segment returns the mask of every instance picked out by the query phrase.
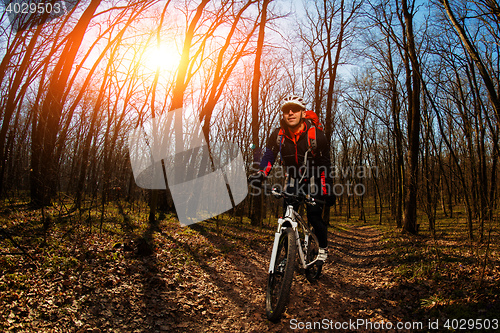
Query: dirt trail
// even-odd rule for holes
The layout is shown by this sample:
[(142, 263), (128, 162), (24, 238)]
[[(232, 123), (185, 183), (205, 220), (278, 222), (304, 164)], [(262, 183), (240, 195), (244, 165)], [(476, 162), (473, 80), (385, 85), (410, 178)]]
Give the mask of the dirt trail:
[[(280, 323), (273, 324), (266, 320), (264, 311), (267, 264), (269, 259), (271, 243), (261, 245), (243, 253), (235, 251), (221, 258), (221, 262), (216, 265), (204, 268), (213, 282), (223, 296), (223, 310), (210, 319), (210, 325), (204, 326), (198, 320), (199, 328), (205, 331), (277, 332), (288, 332), (315, 322), (322, 322), (322, 328), (335, 327), (335, 323), (352, 323), (358, 320), (396, 322), (403, 321), (403, 313), (407, 311), (399, 306), (404, 299), (393, 289), (401, 287), (395, 285), (391, 266), (380, 243), (380, 232), (368, 226), (345, 225), (329, 234), (329, 259), (318, 284), (310, 284), (302, 274), (295, 274), (289, 306)], [(354, 330), (351, 324), (345, 331), (368, 331), (372, 325), (358, 326)], [(396, 292), (398, 299), (393, 299)], [(374, 330), (380, 332), (384, 330)]]
[[(387, 238), (376, 228), (361, 224), (339, 224), (331, 228), (329, 234), (329, 257), (319, 281), (312, 285), (302, 274), (295, 274), (289, 305), (280, 322), (271, 324), (265, 317), (265, 293), (269, 260), (275, 231), (226, 220), (213, 220), (182, 228), (174, 218), (168, 218), (157, 226), (138, 229), (127, 234), (97, 233), (79, 233), (66, 238), (64, 230), (54, 231), (46, 248), (37, 248), (28, 244), (24, 248), (35, 248), (31, 254), (33, 261), (24, 256), (2, 256), (0, 262), (0, 331), (33, 332), (288, 332), (303, 328), (312, 328), (301, 332), (316, 332), (325, 327), (339, 332), (402, 332), (429, 331), (429, 320), (439, 320), (441, 330), (447, 318), (471, 318), (478, 314), (485, 318), (497, 318), (499, 303), (498, 273), (500, 266), (497, 259), (491, 259), (490, 269), (485, 273), (483, 289), (478, 290), (478, 263), (469, 251), (452, 252), (462, 244), (458, 242), (441, 251), (442, 263), (438, 266), (423, 264), (434, 259), (434, 250), (425, 243), (425, 239), (395, 239), (392, 233)], [(386, 330), (388, 324), (422, 325), (414, 329)]]
[[(411, 317), (411, 305), (418, 301), (414, 286), (409, 287), (397, 282), (393, 275), (394, 266), (389, 261), (380, 241), (381, 234), (369, 226), (339, 225), (329, 234), (329, 258), (318, 283), (311, 285), (301, 273), (295, 275), (288, 309), (279, 323), (270, 323), (265, 317), (265, 292), (269, 259), (273, 240), (273, 230), (230, 224), (217, 227), (214, 222), (183, 228), (176, 221), (163, 224), (158, 232), (149, 233), (155, 248), (151, 251), (143, 251), (140, 242), (113, 243), (97, 233), (90, 240), (96, 247), (92, 250), (75, 245), (73, 260), (64, 266), (57, 264), (57, 271), (26, 266), (12, 266), (9, 270), (29, 272), (23, 285), (0, 296), (0, 329), (28, 332), (275, 332), (288, 332), (314, 322), (326, 323), (332, 327), (337, 323), (347, 323), (359, 320), (395, 322)], [(344, 332), (365, 330), (349, 326)], [(406, 288), (413, 288), (412, 292), (407, 292)]]
[[(403, 320), (399, 300), (393, 299), (395, 284), (391, 266), (388, 262), (387, 256), (379, 241), (381, 236), (379, 231), (367, 226), (344, 225), (340, 231), (330, 232), (329, 239), (329, 259), (325, 267), (320, 281), (315, 285), (311, 285), (301, 276), (297, 276), (293, 292), (292, 301), (286, 314), (287, 320), (282, 322), (289, 327), (294, 323), (292, 319), (302, 322), (327, 322), (329, 327), (343, 323), (351, 323), (359, 320), (380, 321), (395, 323)], [(365, 326), (357, 326), (356, 330), (352, 329), (352, 325), (345, 331), (362, 331), (362, 327), (374, 327), (369, 324)]]

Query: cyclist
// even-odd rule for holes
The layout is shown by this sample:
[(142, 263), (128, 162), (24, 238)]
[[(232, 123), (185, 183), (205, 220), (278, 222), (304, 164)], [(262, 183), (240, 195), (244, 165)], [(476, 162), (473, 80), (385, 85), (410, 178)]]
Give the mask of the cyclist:
[[(302, 97), (291, 95), (283, 99), (281, 106), (282, 117), (281, 122), (281, 127), (273, 131), (268, 140), (260, 164), (260, 169), (252, 178), (261, 180), (268, 176), (277, 156), (281, 155), (281, 162), (286, 169), (285, 192), (296, 194), (300, 191), (322, 201), (330, 202), (333, 198), (330, 194), (332, 189), (330, 149), (324, 132), (318, 128), (317, 116), (311, 111), (306, 111), (306, 105)], [(315, 206), (307, 205), (307, 218), (313, 227), (319, 243), (319, 252), (318, 259), (324, 262), (327, 258), (327, 227), (322, 218), (324, 204), (317, 203)], [(312, 114), (316, 121), (307, 118)], [(316, 140), (313, 146), (311, 140)], [(307, 151), (307, 160), (305, 160)]]

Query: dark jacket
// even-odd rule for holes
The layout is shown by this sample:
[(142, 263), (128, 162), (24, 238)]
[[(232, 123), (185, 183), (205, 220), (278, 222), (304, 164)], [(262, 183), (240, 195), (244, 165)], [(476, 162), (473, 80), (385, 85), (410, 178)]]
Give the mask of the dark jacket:
[(328, 195), (332, 193), (333, 180), (331, 174), (330, 146), (323, 131), (316, 128), (316, 136), (317, 146), (315, 150), (307, 154), (307, 162), (304, 163), (305, 154), (309, 147), (308, 132), (309, 127), (312, 126), (310, 122), (305, 120), (305, 129), (295, 136), (285, 129), (284, 140), (280, 141), (281, 149), (278, 140), (279, 128), (275, 129), (269, 138), (260, 164), (260, 168), (267, 176), (271, 170), (276, 158), (281, 154), (281, 162), (285, 167), (289, 183), (293, 178), (297, 182), (305, 173), (304, 180), (309, 184), (313, 183), (318, 186), (312, 195)]

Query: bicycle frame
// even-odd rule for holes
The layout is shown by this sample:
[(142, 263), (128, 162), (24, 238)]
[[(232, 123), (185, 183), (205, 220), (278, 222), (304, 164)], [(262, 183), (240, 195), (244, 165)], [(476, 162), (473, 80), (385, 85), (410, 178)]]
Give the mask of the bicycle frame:
[[(306, 259), (305, 255), (309, 244), (309, 240), (310, 230), (307, 225), (299, 214), (294, 210), (292, 205), (288, 205), (286, 209), (285, 216), (278, 219), (278, 228), (275, 237), (274, 241), (269, 269), (270, 274), (274, 273), (275, 259), (279, 241), (281, 235), (284, 228), (291, 226), (295, 234), (296, 244), (298, 248), (299, 258), (302, 268), (306, 269), (315, 264), (317, 260), (317, 258), (310, 262), (306, 264)], [(300, 228), (302, 228), (304, 235), (304, 244), (305, 254), (304, 252), (303, 249), (299, 232)]]

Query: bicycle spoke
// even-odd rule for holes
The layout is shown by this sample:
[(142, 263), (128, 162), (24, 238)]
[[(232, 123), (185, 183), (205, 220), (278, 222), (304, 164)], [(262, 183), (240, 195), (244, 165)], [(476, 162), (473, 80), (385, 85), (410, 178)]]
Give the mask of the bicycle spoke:
[[(319, 244), (317, 238), (314, 234), (309, 234), (309, 242), (306, 255), (306, 264), (312, 262), (317, 258), (319, 251)], [(305, 274), (308, 280), (313, 283), (316, 282), (320, 275), (321, 274), (322, 266), (321, 264), (316, 263), (306, 268)]]

